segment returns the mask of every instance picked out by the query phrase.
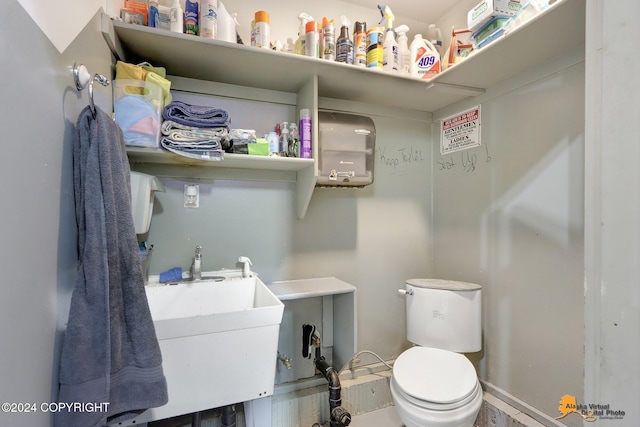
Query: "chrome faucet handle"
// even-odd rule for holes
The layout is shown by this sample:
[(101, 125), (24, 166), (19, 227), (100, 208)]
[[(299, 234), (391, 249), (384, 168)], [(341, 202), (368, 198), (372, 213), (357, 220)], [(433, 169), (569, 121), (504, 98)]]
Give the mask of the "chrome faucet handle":
[(200, 245), (198, 245), (197, 247), (196, 245), (195, 258), (198, 259), (202, 259), (202, 248), (204, 248)]

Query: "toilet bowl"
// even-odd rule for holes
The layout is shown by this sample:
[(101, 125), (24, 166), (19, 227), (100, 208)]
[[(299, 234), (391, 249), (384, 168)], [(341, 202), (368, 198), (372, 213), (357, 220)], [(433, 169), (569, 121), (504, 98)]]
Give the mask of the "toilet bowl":
[(394, 364), (391, 382), (391, 392), (397, 412), (406, 427), (471, 427), (476, 418), (482, 403), (482, 391), (474, 367), (464, 355), (445, 350), (426, 347), (412, 347), (397, 358)]
[(481, 351), (481, 286), (471, 283), (433, 279), (411, 279), (406, 282), (406, 287), (398, 292), (406, 297), (407, 325), (407, 339), (416, 345), (402, 353), (394, 363), (390, 387), (393, 400), (399, 416), (407, 427), (472, 427), (479, 412), (483, 398), (482, 390), (474, 366), (463, 353)]

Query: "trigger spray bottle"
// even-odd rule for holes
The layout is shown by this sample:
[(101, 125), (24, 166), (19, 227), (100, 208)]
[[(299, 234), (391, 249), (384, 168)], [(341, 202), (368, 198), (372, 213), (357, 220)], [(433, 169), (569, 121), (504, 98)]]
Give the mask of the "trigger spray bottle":
[(341, 24), (340, 34), (337, 40), (336, 45), (336, 61), (351, 64), (353, 63), (353, 59), (354, 47), (352, 42), (349, 36), (349, 32), (350, 22), (346, 16), (342, 14), (341, 19)]
[(382, 18), (379, 24), (382, 24), (386, 19), (387, 27), (383, 44), (383, 70), (386, 72), (390, 72), (394, 73), (398, 71), (398, 45), (396, 41), (395, 32), (393, 26), (393, 22), (395, 18), (389, 6), (378, 5)]
[(398, 52), (398, 72), (403, 75), (410, 75), (411, 53), (408, 45), (408, 41), (406, 33), (409, 31), (409, 27), (406, 25), (401, 25), (395, 29), (397, 34)]

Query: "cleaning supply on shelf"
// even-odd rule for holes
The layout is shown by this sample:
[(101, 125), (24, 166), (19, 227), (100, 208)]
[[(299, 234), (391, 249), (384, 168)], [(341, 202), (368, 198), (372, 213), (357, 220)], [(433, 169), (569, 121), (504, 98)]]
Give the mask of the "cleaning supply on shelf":
[(306, 55), (305, 43), (306, 41), (306, 25), (308, 21), (313, 21), (313, 17), (303, 12), (297, 16), (300, 22), (298, 34), (298, 38), (295, 44), (295, 53), (301, 55)]
[(184, 23), (185, 33), (192, 35), (199, 35), (199, 4), (198, 0), (185, 0)]
[(217, 30), (218, 8), (218, 4), (217, 0), (200, 0), (200, 36), (211, 39), (216, 39), (218, 34)]
[(322, 26), (322, 41), (323, 39), (322, 48), (322, 58), (330, 61), (334, 61), (336, 56), (335, 31), (335, 27), (334, 20), (323, 17)]
[(411, 55), (410, 72), (411, 76), (420, 79), (429, 79), (434, 77), (440, 73), (440, 57), (436, 49), (431, 42), (422, 38), (422, 34), (416, 34), (410, 46)]
[(442, 35), (440, 29), (434, 24), (429, 24), (427, 31), (427, 39), (431, 42), (438, 52), (441, 58), (443, 55), (443, 46)]
[(487, 45), (503, 35), (505, 30), (504, 27), (506, 23), (510, 18), (499, 17), (501, 18), (494, 18), (487, 23), (479, 30), (472, 35), (473, 41), (473, 45), (475, 49), (479, 49)]
[(353, 60), (354, 48), (353, 43), (350, 38), (349, 33), (350, 22), (346, 16), (342, 14), (341, 19), (341, 25), (340, 34), (337, 40), (336, 45), (336, 61), (349, 64), (353, 64)]
[(156, 0), (152, 0), (148, 2), (149, 17), (148, 22), (148, 26), (151, 27), (155, 27), (157, 26), (158, 4)]
[(522, 5), (520, 0), (483, 0), (467, 13), (467, 24), (468, 28), (471, 32), (475, 32), (482, 28), (483, 26), (494, 18), (499, 17), (512, 17), (520, 10)]
[(170, 10), (170, 31), (178, 33), (183, 33), (184, 29), (184, 13), (179, 0), (174, 0)]
[(378, 5), (382, 18), (379, 24), (381, 24), (386, 21), (387, 26), (383, 43), (383, 70), (387, 72), (392, 72), (394, 73), (398, 71), (398, 45), (396, 39), (396, 35), (393, 26), (393, 22), (395, 17), (389, 6), (384, 6)]
[(171, 8), (167, 6), (162, 5), (158, 5), (157, 13), (155, 18), (156, 22), (155, 24), (156, 28), (167, 30), (171, 30)]
[(270, 49), (270, 19), (269, 14), (265, 11), (262, 10), (255, 12), (255, 25), (254, 29), (255, 39), (255, 47)]
[(300, 158), (312, 158), (312, 127), (310, 113), (310, 109), (301, 109), (300, 112)]
[(289, 135), (288, 122), (283, 122), (280, 127), (281, 131), (279, 137), (279, 145), (278, 150), (282, 156), (288, 156)]
[(289, 125), (289, 132), (288, 153), (289, 157), (299, 157), (300, 154), (299, 149), (299, 134), (297, 125), (293, 121)]
[(316, 29), (316, 25), (315, 21), (311, 20), (305, 24), (306, 33), (305, 31), (305, 55), (308, 56), (318, 58), (318, 38)]
[(235, 19), (232, 15), (228, 13), (226, 8), (223, 3), (222, 0), (218, 0), (218, 17), (217, 21), (218, 27), (217, 29), (218, 33), (217, 40), (228, 41), (226, 42), (236, 43), (237, 40), (236, 35), (236, 31), (237, 23)]
[(383, 27), (376, 26), (371, 28), (367, 31), (366, 67), (369, 69), (378, 70), (383, 70)]
[(275, 131), (271, 131), (267, 134), (266, 138), (269, 144), (269, 151), (270, 155), (278, 155), (279, 149), (279, 139)]
[(354, 29), (354, 59), (353, 64), (359, 66), (366, 67), (367, 61), (367, 33), (366, 22), (360, 22), (356, 21)]
[(398, 52), (398, 70), (400, 74), (405, 75), (410, 75), (410, 69), (411, 55), (409, 47), (406, 33), (409, 31), (409, 27), (406, 25), (401, 25), (395, 29), (397, 34)]

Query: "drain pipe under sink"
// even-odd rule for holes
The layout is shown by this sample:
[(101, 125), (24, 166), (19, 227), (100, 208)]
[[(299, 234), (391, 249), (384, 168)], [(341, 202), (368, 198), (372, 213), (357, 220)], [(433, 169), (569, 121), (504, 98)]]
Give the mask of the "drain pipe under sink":
[(351, 421), (351, 416), (349, 412), (341, 406), (341, 386), (338, 373), (333, 367), (329, 365), (325, 359), (321, 354), (321, 344), (319, 336), (314, 325), (305, 324), (303, 327), (303, 350), (302, 348), (303, 357), (307, 358), (311, 358), (311, 347), (315, 345), (315, 353), (314, 364), (316, 369), (326, 378), (329, 388), (330, 422), (330, 427), (345, 427), (349, 425)]

